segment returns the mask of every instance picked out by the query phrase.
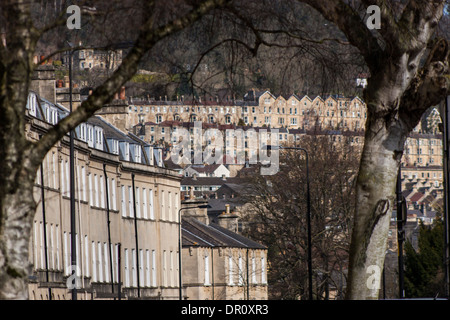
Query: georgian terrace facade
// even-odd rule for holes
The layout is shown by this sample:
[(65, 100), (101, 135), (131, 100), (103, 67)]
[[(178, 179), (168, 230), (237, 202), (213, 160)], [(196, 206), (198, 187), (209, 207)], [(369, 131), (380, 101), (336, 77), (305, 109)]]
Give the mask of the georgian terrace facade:
[[(161, 152), (133, 135), (122, 132), (98, 116), (94, 116), (76, 129), (74, 160), (75, 164), (76, 268), (79, 281), (78, 299), (110, 299), (119, 297), (119, 291), (122, 299), (178, 299), (178, 210), (180, 206), (180, 178), (178, 174), (163, 167)], [(32, 275), (29, 280), (29, 299), (71, 299), (71, 293), (67, 281), (71, 273), (71, 238), (69, 164), (69, 139), (67, 135), (48, 152), (37, 175), (35, 187), (35, 198), (38, 204), (33, 224), (32, 237), (29, 246), (29, 258), (33, 266)], [(36, 140), (69, 112), (62, 105), (53, 103), (30, 92), (27, 108), (27, 135), (32, 140)]]
[(235, 100), (227, 99), (220, 101), (216, 99), (212, 100), (186, 101), (180, 98), (175, 101), (162, 100), (156, 101), (132, 99), (129, 103), (128, 110), (129, 123), (135, 124), (149, 122), (160, 123), (166, 121), (177, 121), (186, 122), (201, 121), (206, 123), (227, 124), (243, 124), (258, 127), (263, 126), (277, 128), (277, 127), (311, 129), (315, 127), (324, 130), (346, 130), (357, 131), (364, 130), (365, 121), (367, 116), (365, 104), (359, 97), (345, 97), (338, 95), (329, 96), (325, 98), (319, 96), (312, 98), (306, 95), (300, 97), (294, 94), (287, 96), (280, 95), (276, 96), (268, 91), (258, 92), (253, 90), (246, 94), (242, 100)]

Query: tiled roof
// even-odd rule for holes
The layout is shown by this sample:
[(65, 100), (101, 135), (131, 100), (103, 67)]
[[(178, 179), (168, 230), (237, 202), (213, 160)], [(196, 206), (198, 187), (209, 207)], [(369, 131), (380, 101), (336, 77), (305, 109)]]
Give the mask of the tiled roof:
[(419, 192), (416, 192), (410, 199), (411, 202), (416, 202), (420, 200), (425, 195)]

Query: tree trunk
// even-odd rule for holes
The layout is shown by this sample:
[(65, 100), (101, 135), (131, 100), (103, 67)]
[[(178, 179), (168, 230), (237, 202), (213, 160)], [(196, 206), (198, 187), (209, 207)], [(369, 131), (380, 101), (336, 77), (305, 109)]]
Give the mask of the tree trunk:
[(29, 243), (31, 232), (32, 221), (35, 213), (35, 205), (33, 199), (32, 185), (32, 187), (16, 189), (13, 194), (1, 194), (2, 210), (2, 217), (8, 217), (2, 221), (2, 227), (0, 230), (0, 299), (17, 299), (19, 300), (28, 299), (27, 279), (31, 271), (31, 265), (29, 261)]
[(1, 114), (2, 120), (0, 124), (2, 131), (0, 135), (0, 143), (2, 147), (0, 151), (0, 193), (0, 299), (24, 299), (28, 298), (27, 280), (31, 270), (28, 253), (32, 222), (34, 217), (36, 206), (33, 195), (33, 190), (37, 167), (39, 163), (30, 161), (31, 143), (26, 139), (24, 127), (24, 117), (12, 117), (8, 118), (8, 114), (14, 113), (14, 110), (24, 110), (16, 105), (4, 102)]
[[(396, 179), (402, 153), (397, 150), (402, 150), (406, 134), (393, 134), (394, 128), (387, 128), (382, 118), (375, 121), (367, 123), (368, 127), (366, 131), (365, 141), (356, 188), (357, 203), (355, 221), (353, 228), (350, 251), (349, 270), (346, 299), (377, 299), (379, 286), (384, 263), (385, 252), (387, 247), (389, 224), (395, 198)], [(378, 127), (374, 133), (374, 127)]]

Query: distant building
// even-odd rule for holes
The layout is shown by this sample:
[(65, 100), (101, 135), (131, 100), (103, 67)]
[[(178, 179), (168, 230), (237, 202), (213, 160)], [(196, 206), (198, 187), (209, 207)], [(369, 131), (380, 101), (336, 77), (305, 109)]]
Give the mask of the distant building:
[(212, 164), (210, 165), (191, 165), (184, 169), (184, 176), (189, 177), (191, 177), (195, 175), (198, 177), (226, 177), (226, 178), (230, 177), (230, 171), (222, 164)]
[[(182, 214), (182, 238), (183, 254), (182, 258), (183, 266), (183, 286), (185, 290), (185, 299), (206, 300), (264, 300), (268, 298), (267, 274), (267, 247), (257, 243), (236, 233), (221, 225), (209, 222), (205, 211), (201, 214), (200, 212)], [(182, 205), (190, 206), (190, 200)], [(195, 274), (187, 270), (199, 270)]]
[[(115, 71), (122, 62), (122, 50), (107, 50), (87, 49), (81, 49), (83, 50), (78, 50), (73, 53), (73, 63), (74, 69), (79, 70), (84, 70), (97, 68), (99, 69)], [(65, 54), (62, 59), (64, 64), (67, 65), (69, 64), (69, 55)]]
[[(76, 129), (74, 162), (75, 160), (76, 252), (77, 260), (75, 268), (79, 279), (78, 299), (108, 299), (117, 298), (120, 289), (122, 299), (178, 299), (178, 231), (179, 221), (177, 213), (180, 207), (180, 177), (177, 173), (162, 166), (161, 152), (132, 134), (125, 133), (98, 116), (94, 116)], [(71, 299), (71, 293), (66, 282), (71, 273), (70, 179), (69, 170), (69, 139), (67, 135), (48, 152), (37, 175), (35, 186), (35, 197), (37, 205), (29, 247), (29, 258), (33, 268), (28, 284), (29, 296), (32, 300), (52, 299), (57, 300)], [(70, 112), (63, 106), (30, 92), (26, 109), (27, 135), (32, 140), (36, 140)], [(49, 97), (56, 96), (49, 91), (56, 89), (53, 81), (47, 81), (48, 86), (42, 90), (50, 92)]]

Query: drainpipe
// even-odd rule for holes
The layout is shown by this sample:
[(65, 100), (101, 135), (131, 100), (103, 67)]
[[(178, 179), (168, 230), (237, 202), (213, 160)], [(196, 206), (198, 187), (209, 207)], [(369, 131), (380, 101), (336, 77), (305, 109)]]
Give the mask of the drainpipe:
[(401, 187), (401, 164), (398, 171), (396, 191), (397, 195), (397, 224), (398, 246), (398, 251), (399, 285), (399, 298), (402, 299), (404, 298), (404, 266), (403, 249), (403, 245), (405, 238), (405, 232), (403, 228), (406, 221), (406, 212), (403, 212), (403, 199)]
[(113, 265), (112, 251), (111, 244), (111, 239), (110, 222), (111, 224), (110, 217), (109, 199), (108, 178), (106, 170), (106, 164), (103, 164), (103, 168), (105, 179), (106, 198), (107, 218), (107, 227), (108, 235), (109, 255), (110, 264), (111, 284), (112, 293), (114, 296), (114, 284)]
[(249, 298), (249, 250), (247, 246), (246, 255), (246, 261), (247, 267), (246, 265), (247, 269), (246, 271), (247, 273), (247, 300), (251, 300)]
[[(48, 286), (49, 284), (49, 277), (48, 262), (48, 258), (47, 237), (46, 220), (45, 201), (44, 182), (43, 165), (41, 164), (40, 176), (41, 180), (41, 188), (42, 210), (43, 221), (44, 243), (45, 260), (46, 276), (46, 280)], [(49, 296), (49, 300), (52, 300), (52, 294), (50, 286), (49, 286), (48, 290)]]
[(212, 300), (214, 300), (214, 288), (215, 284), (214, 279), (214, 246), (212, 246), (211, 249), (211, 262), (212, 282)]
[(133, 209), (134, 213), (135, 229), (135, 233), (136, 253), (136, 261), (137, 265), (136, 266), (137, 278), (138, 298), (140, 298), (140, 272), (139, 255), (138, 234), (137, 222), (136, 209), (135, 185), (135, 176), (133, 172), (132, 177), (133, 198)]

